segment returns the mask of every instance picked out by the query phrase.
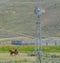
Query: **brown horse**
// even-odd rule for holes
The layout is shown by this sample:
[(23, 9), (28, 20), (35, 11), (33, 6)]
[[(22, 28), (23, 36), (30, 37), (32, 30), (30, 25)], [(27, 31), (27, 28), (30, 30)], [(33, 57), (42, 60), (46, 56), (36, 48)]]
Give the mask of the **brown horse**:
[(9, 50), (11, 56), (12, 55), (18, 55), (18, 53), (17, 49), (13, 50)]

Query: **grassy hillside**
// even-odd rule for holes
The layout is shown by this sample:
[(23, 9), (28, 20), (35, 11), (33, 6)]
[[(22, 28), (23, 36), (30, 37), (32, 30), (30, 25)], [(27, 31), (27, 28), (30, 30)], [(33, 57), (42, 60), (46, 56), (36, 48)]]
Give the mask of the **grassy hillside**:
[[(42, 37), (44, 37), (55, 36), (60, 37), (60, 17), (59, 19), (60, 15), (60, 1), (58, 0), (0, 0), (0, 38), (4, 37), (8, 37), (23, 36), (21, 35), (29, 37), (27, 36), (30, 36), (35, 37), (36, 33), (36, 19), (37, 21), (35, 14), (34, 13), (34, 9), (37, 4), (43, 8), (47, 9), (46, 10), (46, 13), (41, 16), (42, 31)], [(28, 3), (23, 3), (23, 2), (27, 2)], [(34, 3), (31, 3), (32, 2)]]

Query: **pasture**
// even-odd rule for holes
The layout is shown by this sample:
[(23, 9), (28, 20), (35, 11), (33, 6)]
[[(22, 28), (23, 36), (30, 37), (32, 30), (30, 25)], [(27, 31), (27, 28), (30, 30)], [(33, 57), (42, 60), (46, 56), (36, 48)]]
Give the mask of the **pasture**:
[[(10, 52), (8, 51), (12, 49), (12, 50), (16, 49), (20, 52), (25, 52), (23, 53), (27, 52), (25, 53), (30, 52), (31, 52), (35, 50), (36, 49), (37, 51), (37, 46), (33, 45), (0, 45), (0, 52), (5, 52), (3, 53), (8, 52)], [(48, 53), (52, 53), (57, 52), (55, 53), (60, 53), (60, 46), (42, 46), (42, 51)]]
[(32, 57), (27, 55), (27, 53), (19, 53), (18, 55), (14, 56), (15, 55), (12, 56), (8, 53), (0, 53), (0, 60), (32, 60), (32, 61), (37, 59), (35, 58), (37, 57), (33, 56)]
[[(37, 57), (38, 56), (28, 56), (27, 53), (18, 53), (20, 54), (16, 56), (12, 56), (8, 53), (0, 53), (0, 63), (34, 63), (38, 62)], [(41, 60), (42, 63), (60, 63), (60, 54), (54, 53), (56, 54), (51, 54), (53, 53), (49, 54), (46, 54), (42, 55)]]
[[(8, 36), (8, 38), (12, 37), (10, 38), (15, 37), (26, 36), (32, 38), (36, 38), (36, 17), (34, 13), (34, 9), (37, 4), (40, 6), (42, 6), (42, 8), (45, 8), (46, 12), (46, 13), (41, 16), (42, 32), (42, 37), (53, 37), (55, 36), (60, 37), (60, 20), (59, 22), (60, 18), (59, 19), (60, 15), (60, 1), (58, 0), (40, 0), (42, 1), (38, 0), (0, 0), (0, 38), (7, 38)], [(38, 63), (38, 57), (37, 59), (38, 54), (34, 56), (30, 56), (29, 54), (33, 52), (34, 50), (35, 52), (35, 47), (37, 51), (37, 46), (31, 45), (18, 45), (20, 46), (14, 45), (0, 45), (0, 63)], [(43, 56), (42, 54), (41, 59), (42, 63), (60, 63), (60, 46), (42, 46)], [(9, 51), (10, 49), (15, 50), (13, 49), (17, 49), (19, 53), (19, 54), (15, 56), (16, 55), (11, 56)], [(32, 2), (34, 3), (31, 3)]]
[[(16, 56), (12, 56), (8, 53), (0, 53), (0, 63), (2, 62), (7, 63), (13, 63), (11, 62), (15, 63), (19, 62), (17, 63), (23, 62), (21, 63), (25, 62), (30, 61), (35, 61), (36, 59), (36, 57), (28, 57), (26, 53), (20, 53)], [(33, 60), (33, 58), (34, 58), (34, 59)]]
[[(20, 46), (14, 45), (0, 45), (0, 63), (36, 63), (38, 58), (37, 59), (37, 55), (35, 56), (30, 56), (29, 54), (33, 52), (35, 47), (36, 49), (37, 47), (33, 45), (18, 45)], [(43, 53), (41, 59), (42, 63), (49, 63), (47, 62), (52, 63), (60, 63), (60, 46), (43, 46), (42, 49)], [(19, 54), (15, 56), (16, 55), (11, 56), (9, 52), (9, 49), (13, 49), (12, 50), (14, 49), (17, 48), (19, 52)]]

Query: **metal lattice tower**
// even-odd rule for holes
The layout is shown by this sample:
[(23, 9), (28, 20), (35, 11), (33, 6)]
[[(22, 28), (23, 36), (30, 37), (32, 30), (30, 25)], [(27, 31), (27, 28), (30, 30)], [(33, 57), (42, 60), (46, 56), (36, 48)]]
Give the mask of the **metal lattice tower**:
[(42, 50), (42, 39), (41, 30), (41, 26), (40, 17), (43, 11), (44, 13), (44, 10), (40, 9), (42, 8), (36, 7), (34, 11), (37, 17), (36, 26), (36, 41), (38, 48), (38, 52), (37, 50), (38, 56), (38, 63), (43, 63), (41, 62)]

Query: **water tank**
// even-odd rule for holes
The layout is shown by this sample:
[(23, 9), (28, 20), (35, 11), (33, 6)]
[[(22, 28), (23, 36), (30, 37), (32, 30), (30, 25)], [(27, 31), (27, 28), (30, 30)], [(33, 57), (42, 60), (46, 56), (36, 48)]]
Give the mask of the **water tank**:
[(21, 45), (22, 44), (22, 40), (13, 40), (10, 42), (14, 45)]

